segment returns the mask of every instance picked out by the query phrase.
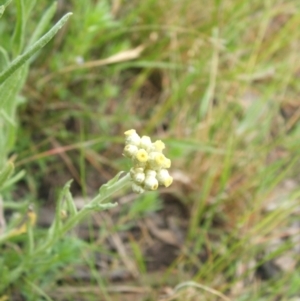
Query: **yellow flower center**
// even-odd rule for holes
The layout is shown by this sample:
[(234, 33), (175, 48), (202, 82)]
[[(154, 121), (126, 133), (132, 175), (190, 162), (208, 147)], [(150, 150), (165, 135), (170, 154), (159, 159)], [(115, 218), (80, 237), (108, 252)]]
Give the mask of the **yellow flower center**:
[(139, 149), (136, 155), (136, 159), (140, 162), (146, 162), (148, 159), (148, 154), (144, 149), (140, 149), (140, 151)]

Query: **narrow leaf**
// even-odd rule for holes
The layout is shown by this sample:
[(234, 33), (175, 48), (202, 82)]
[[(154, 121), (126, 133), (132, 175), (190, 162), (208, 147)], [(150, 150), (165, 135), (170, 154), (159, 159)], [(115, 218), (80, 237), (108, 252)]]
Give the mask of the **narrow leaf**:
[(59, 233), (60, 229), (62, 225), (62, 220), (61, 215), (63, 208), (63, 203), (68, 196), (68, 192), (69, 192), (72, 181), (73, 180), (71, 180), (67, 182), (60, 193), (59, 196), (56, 206), (56, 211), (54, 221), (53, 221), (51, 226), (48, 231), (48, 239), (50, 240), (55, 238)]
[(26, 4), (25, 5), (25, 11), (26, 23), (28, 19), (28, 16), (29, 18), (31, 12), (34, 7), (35, 7), (36, 3), (37, 0), (25, 0)]
[(74, 200), (70, 191), (68, 190), (66, 194), (66, 200), (68, 212), (70, 213), (70, 216), (72, 216), (76, 215), (78, 211), (75, 202), (74, 204)]
[(20, 68), (6, 81), (0, 87), (0, 106), (3, 111), (1, 116), (7, 118), (2, 118), (2, 125), (0, 129), (0, 135), (2, 139), (0, 139), (0, 166), (3, 166), (6, 161), (8, 152), (10, 151), (14, 145), (16, 137), (16, 127), (12, 125), (15, 123), (15, 114), (18, 100), (16, 96), (23, 85), (25, 79), (27, 74), (27, 68), (26, 64)]
[(44, 14), (31, 37), (28, 43), (27, 49), (39, 39), (42, 34), (46, 29), (54, 15), (56, 11), (57, 6), (57, 2), (53, 2), (53, 3), (47, 10)]
[(4, 184), (0, 189), (0, 191), (2, 191), (9, 187), (10, 186), (17, 182), (22, 178), (24, 177), (25, 173), (25, 172), (26, 171), (22, 170), (14, 176), (8, 179), (7, 180)]
[(4, 70), (9, 64), (9, 58), (8, 54), (6, 50), (0, 46), (0, 71)]
[(4, 118), (3, 119), (11, 125), (11, 126), (16, 127), (16, 124), (14, 120), (2, 109), (0, 109), (0, 116)]
[(9, 78), (8, 79), (5, 83), (0, 86), (0, 107), (5, 110), (7, 114), (11, 114), (11, 109), (15, 107), (16, 105), (15, 100), (16, 102), (16, 96), (21, 88), (23, 84), (27, 74), (27, 70), (26, 70), (22, 67)]
[(115, 207), (119, 204), (117, 203), (108, 203), (100, 204), (102, 203), (97, 204), (91, 203), (86, 206), (86, 208), (92, 211), (101, 211), (110, 209)]
[(3, 5), (5, 8), (13, 1), (11, 0), (7, 0)]
[(0, 172), (0, 187), (2, 187), (5, 182), (6, 182), (13, 172), (14, 168), (14, 164), (12, 162), (8, 161), (6, 165), (4, 167)]
[(1, 5), (0, 8), (0, 18), (1, 18), (5, 10), (5, 6), (3, 5)]
[(73, 13), (68, 13), (63, 17), (42, 37), (32, 46), (21, 55), (16, 58), (7, 69), (0, 74), (0, 84), (2, 84), (8, 78), (19, 68), (25, 63), (29, 60), (29, 58), (48, 43), (58, 31), (67, 21), (72, 14)]
[(104, 197), (109, 193), (110, 187), (118, 181), (120, 177), (123, 172), (122, 170), (121, 172), (120, 172), (112, 179), (105, 184), (100, 187), (99, 191), (100, 195)]
[(13, 49), (14, 50), (16, 55), (20, 53), (22, 50), (24, 41), (25, 31), (25, 7), (24, 0), (18, 0), (16, 1), (17, 9), (17, 21), (13, 35), (12, 39)]

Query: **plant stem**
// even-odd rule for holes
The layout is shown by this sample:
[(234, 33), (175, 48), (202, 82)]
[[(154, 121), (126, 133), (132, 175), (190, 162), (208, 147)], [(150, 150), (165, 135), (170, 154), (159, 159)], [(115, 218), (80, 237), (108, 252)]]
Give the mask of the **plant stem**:
[[(81, 211), (80, 211), (75, 215), (68, 220), (63, 226), (59, 234), (46, 242), (46, 243), (36, 250), (34, 257), (38, 255), (36, 254), (42, 253), (52, 246), (56, 240), (63, 236), (70, 230), (87, 216), (91, 212), (93, 207), (97, 207), (97, 204), (101, 205), (105, 200), (113, 194), (127, 185), (130, 181), (130, 175), (128, 172), (125, 176), (120, 179), (115, 183), (109, 187), (104, 195), (100, 194), (95, 197), (92, 201), (84, 206)], [(100, 206), (97, 208), (101, 208)]]

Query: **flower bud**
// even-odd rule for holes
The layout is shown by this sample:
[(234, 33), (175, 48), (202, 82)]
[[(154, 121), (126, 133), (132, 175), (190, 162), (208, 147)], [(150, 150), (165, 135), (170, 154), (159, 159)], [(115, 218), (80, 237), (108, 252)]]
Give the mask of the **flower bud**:
[(132, 130), (129, 130), (124, 133), (126, 137), (125, 140), (125, 144), (130, 144), (134, 145), (139, 146), (141, 138), (140, 137), (136, 132), (134, 129), (130, 129)]
[(172, 184), (173, 180), (173, 179), (169, 174), (169, 172), (165, 169), (161, 169), (161, 170), (157, 172), (156, 179), (158, 180), (159, 184), (164, 185), (166, 187), (170, 186)]
[(154, 169), (159, 169), (163, 167), (165, 165), (163, 165), (166, 159), (166, 158), (162, 153), (156, 152), (151, 152), (149, 156), (149, 166)]
[(162, 169), (158, 171), (156, 175), (156, 178), (160, 184), (163, 184), (165, 180), (166, 179), (170, 176), (168, 170), (164, 169)]
[(144, 169), (140, 167), (134, 167), (130, 169), (130, 173), (131, 177), (133, 177), (135, 173), (144, 173)]
[(156, 175), (156, 171), (150, 169), (146, 169), (148, 170), (145, 170), (145, 173), (146, 177), (155, 177)]
[(147, 150), (150, 150), (152, 146), (152, 143), (150, 137), (146, 136), (142, 136), (142, 138), (140, 140), (140, 148)]
[(139, 173), (135, 173), (132, 177), (133, 181), (138, 184), (142, 184), (144, 182), (145, 178), (145, 173), (141, 172), (137, 172)]
[(126, 157), (133, 158), (136, 154), (138, 151), (138, 150), (137, 146), (130, 144), (129, 144), (125, 146), (124, 151), (125, 152), (123, 152)]
[(64, 220), (68, 217), (68, 214), (66, 210), (61, 210), (60, 213), (60, 217), (63, 221)]
[(146, 190), (155, 190), (157, 189), (159, 184), (158, 183), (157, 179), (154, 177), (149, 176), (147, 177), (146, 177), (144, 182), (144, 186)]
[(161, 168), (170, 168), (171, 166), (171, 160), (170, 159), (165, 157), (165, 158), (161, 166), (163, 167)]
[(169, 176), (170, 177), (166, 179), (163, 184), (165, 187), (169, 187), (173, 182), (173, 177)]
[(165, 149), (165, 144), (160, 140), (155, 141), (152, 145), (154, 150), (154, 151), (161, 152), (162, 152), (163, 149)]
[(130, 136), (134, 134), (136, 134), (136, 130), (134, 129), (129, 129), (131, 130), (126, 130), (128, 131), (124, 132), (125, 136)]

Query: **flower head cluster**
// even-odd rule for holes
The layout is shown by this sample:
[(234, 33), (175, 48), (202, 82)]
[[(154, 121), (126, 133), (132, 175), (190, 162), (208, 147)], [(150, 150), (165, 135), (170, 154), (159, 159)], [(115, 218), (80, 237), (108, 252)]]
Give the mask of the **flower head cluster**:
[(163, 152), (165, 145), (160, 139), (152, 143), (150, 137), (146, 136), (139, 136), (134, 129), (132, 129), (125, 132), (125, 146), (123, 154), (132, 160), (133, 166), (130, 171), (130, 175), (132, 180), (132, 188), (134, 192), (142, 193), (146, 190), (156, 190), (160, 184), (166, 187), (171, 185), (174, 179), (169, 174), (167, 169), (171, 167), (171, 160), (164, 156)]

